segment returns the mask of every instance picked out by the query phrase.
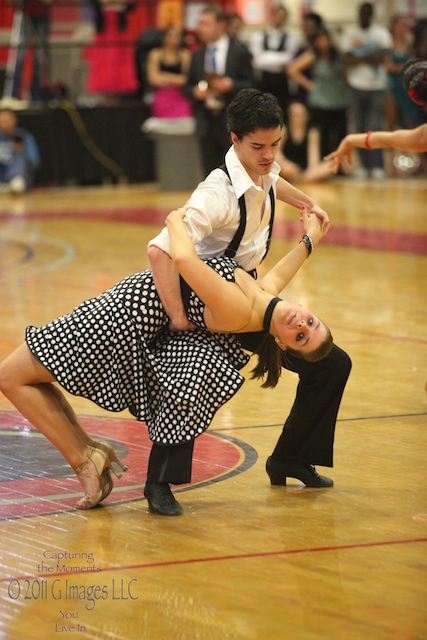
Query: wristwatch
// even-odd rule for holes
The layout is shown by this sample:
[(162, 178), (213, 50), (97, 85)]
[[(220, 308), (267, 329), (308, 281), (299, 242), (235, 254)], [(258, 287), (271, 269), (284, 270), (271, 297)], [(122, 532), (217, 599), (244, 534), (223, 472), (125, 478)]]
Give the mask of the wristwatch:
[(307, 249), (308, 255), (309, 257), (312, 252), (314, 247), (313, 242), (311, 238), (308, 234), (304, 234), (300, 242), (304, 243)]

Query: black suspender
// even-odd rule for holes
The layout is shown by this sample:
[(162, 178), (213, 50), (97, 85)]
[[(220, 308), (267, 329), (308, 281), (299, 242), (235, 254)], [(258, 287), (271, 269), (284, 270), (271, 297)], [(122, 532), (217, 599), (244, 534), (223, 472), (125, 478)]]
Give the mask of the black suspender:
[[(238, 228), (227, 249), (224, 251), (224, 256), (234, 258), (244, 234), (246, 226), (247, 215), (244, 194), (239, 199), (240, 220)], [(271, 187), (269, 193), (271, 204), (271, 214), (269, 226), (269, 232), (266, 245), (266, 249), (261, 262), (266, 256), (270, 247), (275, 210), (275, 200), (273, 187)], [(229, 173), (225, 164), (219, 167), (219, 168), (223, 170), (229, 178), (231, 180)]]
[(270, 50), (279, 52), (284, 50), (285, 49), (285, 45), (287, 38), (287, 34), (283, 33), (280, 39), (278, 47), (275, 49), (270, 49), (268, 45), (268, 33), (264, 34), (263, 47), (266, 51)]
[(269, 231), (267, 240), (266, 244), (266, 248), (265, 252), (261, 261), (262, 262), (266, 256), (269, 250), (271, 241), (273, 226), (275, 210), (275, 200), (273, 187), (271, 187), (269, 193), (270, 198), (271, 202), (271, 214), (269, 226)]
[[(227, 249), (225, 250), (224, 255), (230, 258), (234, 258), (237, 252), (239, 246), (244, 234), (246, 226), (247, 216), (246, 206), (245, 202), (244, 193), (239, 199), (240, 220), (238, 228)], [(224, 163), (220, 168), (224, 171), (230, 180), (231, 180), (228, 170)]]

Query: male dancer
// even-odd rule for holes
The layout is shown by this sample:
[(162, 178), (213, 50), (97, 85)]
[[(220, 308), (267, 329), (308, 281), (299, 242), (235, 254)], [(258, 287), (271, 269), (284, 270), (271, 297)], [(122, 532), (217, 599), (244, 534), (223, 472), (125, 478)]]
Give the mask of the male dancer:
[[(240, 266), (256, 276), (256, 269), (268, 251), (275, 197), (299, 209), (303, 205), (318, 216), (325, 228), (329, 227), (328, 214), (318, 206), (314, 200), (279, 177), (280, 166), (273, 160), (280, 146), (283, 123), (283, 113), (275, 97), (254, 89), (242, 89), (228, 107), (228, 127), (232, 145), (225, 157), (226, 172), (221, 168), (214, 169), (196, 189), (190, 198), (186, 216), (186, 226), (200, 257), (209, 258), (223, 255), (231, 247)], [(295, 401), (274, 450), (268, 459), (266, 469), (272, 484), (285, 484), (287, 476), (297, 478), (310, 487), (329, 487), (334, 484), (332, 480), (317, 473), (313, 465), (332, 466), (335, 423), (343, 391), (351, 369), (351, 362), (347, 354), (334, 344), (330, 355), (315, 364), (287, 356), (283, 361), (284, 367), (297, 373), (300, 377)], [(150, 511), (159, 515), (180, 515), (183, 511), (170, 490), (170, 484), (183, 484), (191, 481), (191, 466), (194, 440), (183, 444), (172, 446), (154, 444), (150, 456), (145, 494), (149, 503)], [(149, 243), (148, 253), (157, 290), (170, 319), (170, 329), (180, 331), (193, 328), (186, 316), (180, 292), (179, 277), (170, 257), (170, 248), (167, 230), (163, 232)], [(254, 351), (262, 340), (263, 332), (238, 335), (244, 348)], [(238, 246), (233, 248), (233, 241), (239, 228), (243, 205), (246, 210), (246, 223)]]

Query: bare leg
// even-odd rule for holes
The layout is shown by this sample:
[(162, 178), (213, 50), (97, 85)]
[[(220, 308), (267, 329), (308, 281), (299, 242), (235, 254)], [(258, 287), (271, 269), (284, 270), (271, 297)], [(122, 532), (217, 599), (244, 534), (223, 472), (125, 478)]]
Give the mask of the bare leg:
[(334, 176), (333, 175), (330, 168), (330, 164), (326, 162), (322, 162), (312, 167), (308, 167), (299, 177), (300, 181), (305, 183), (318, 182), (330, 179)]
[(70, 423), (74, 429), (78, 437), (86, 444), (90, 446), (95, 442), (92, 437), (88, 434), (80, 422), (78, 418), (73, 409), (64, 395), (60, 389), (56, 385), (51, 385), (51, 390), (54, 395), (56, 395), (59, 404), (62, 410), (67, 417)]
[[(15, 406), (40, 432), (48, 438), (61, 453), (75, 471), (87, 461), (92, 440), (79, 422), (74, 412), (60, 390), (53, 385), (54, 378), (32, 355), (25, 342), (13, 352), (0, 366), (0, 389), (4, 394)], [(91, 460), (95, 468), (90, 472), (88, 468), (83, 475), (85, 492), (91, 495), (95, 494), (100, 490), (99, 480), (94, 473), (103, 470), (104, 453), (99, 451)]]

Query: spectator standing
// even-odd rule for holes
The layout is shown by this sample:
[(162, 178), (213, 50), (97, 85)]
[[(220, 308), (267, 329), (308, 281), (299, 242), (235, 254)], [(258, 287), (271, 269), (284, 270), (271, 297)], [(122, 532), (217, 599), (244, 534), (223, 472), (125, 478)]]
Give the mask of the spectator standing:
[[(348, 82), (351, 88), (351, 97), (356, 131), (378, 130), (383, 128), (385, 108), (385, 93), (387, 82), (387, 74), (385, 66), (385, 58), (386, 50), (391, 48), (391, 36), (388, 30), (383, 27), (372, 24), (374, 9), (372, 3), (362, 3), (359, 8), (359, 24), (344, 35), (341, 46), (344, 53), (344, 62), (348, 68)], [(380, 178), (385, 176), (382, 152), (379, 148), (370, 154), (365, 148), (359, 150), (361, 166), (357, 176), (363, 178), (369, 175), (374, 178)]]
[(196, 121), (196, 133), (200, 146), (203, 168), (205, 175), (224, 163), (225, 154), (231, 145), (227, 127), (226, 108), (233, 98), (241, 89), (252, 87), (254, 83), (250, 52), (244, 44), (229, 37), (226, 33), (226, 21), (221, 9), (216, 5), (205, 5), (200, 15), (197, 31), (203, 46), (192, 54), (185, 92), (194, 102), (194, 113)]
[(28, 46), (32, 44), (34, 48), (34, 53), (31, 84), (30, 85), (30, 100), (39, 103), (42, 99), (42, 87), (47, 83), (49, 76), (49, 59), (48, 38), (50, 26), (50, 8), (51, 0), (17, 0), (12, 3), (17, 11), (22, 11), (20, 38), (16, 54), (16, 64), (12, 88), (12, 97), (19, 99), (22, 98), (22, 88), (23, 70)]
[[(311, 49), (313, 39), (319, 29), (324, 27), (323, 19), (318, 13), (310, 12), (304, 15), (302, 19), (302, 29), (304, 36), (305, 42), (299, 46), (295, 54), (294, 59)], [(300, 84), (290, 82), (290, 91), (293, 100), (294, 100), (306, 103), (308, 94), (307, 89)], [(311, 68), (309, 67), (302, 72), (309, 80), (311, 77)]]
[[(347, 109), (348, 103), (346, 82), (344, 76), (344, 69), (340, 53), (333, 44), (327, 30), (322, 26), (312, 38), (312, 47), (304, 52), (288, 66), (289, 77), (308, 91), (307, 103), (310, 109), (312, 124), (319, 129), (321, 138), (321, 157), (325, 156), (336, 148), (340, 141), (347, 134)], [(311, 72), (311, 78), (307, 78), (304, 73), (309, 68)]]
[(181, 28), (177, 26), (171, 26), (164, 31), (162, 38), (162, 47), (152, 49), (148, 55), (147, 70), (148, 82), (154, 90), (153, 101), (151, 105), (152, 115), (157, 118), (173, 118), (188, 117), (192, 115), (192, 104), (182, 91), (188, 71), (191, 57), (189, 50), (183, 47), (183, 33)]
[(427, 59), (427, 17), (423, 18), (419, 18), (416, 22), (413, 29), (413, 53), (415, 58)]
[[(389, 148), (418, 153), (427, 152), (427, 123), (410, 130), (405, 129), (393, 131), (369, 131), (365, 133), (351, 134), (346, 136), (341, 142), (338, 148), (324, 160), (331, 161), (333, 173), (337, 172), (340, 165), (347, 174), (352, 163), (352, 152), (354, 148), (364, 148), (371, 152), (379, 148)], [(411, 100), (422, 108), (427, 108), (427, 59), (418, 58), (407, 61), (402, 71), (403, 85)]]
[(286, 31), (286, 24), (288, 17), (288, 10), (283, 6), (274, 8), (269, 27), (263, 32), (254, 32), (251, 47), (254, 69), (259, 73), (258, 84), (261, 90), (273, 94), (277, 99), (285, 114), (290, 97), (286, 67), (298, 50), (298, 41), (294, 36)]
[(240, 40), (240, 35), (241, 31), (244, 26), (243, 18), (237, 13), (232, 13), (226, 17), (227, 23), (227, 32), (230, 38), (237, 40)]
[(37, 144), (33, 135), (27, 131), (18, 126), (18, 122), (16, 114), (10, 109), (0, 109), (0, 191), (16, 194), (21, 194), (33, 186), (36, 173), (40, 167), (41, 161)]
[(415, 104), (409, 97), (404, 87), (402, 80), (402, 69), (411, 57), (411, 44), (409, 39), (411, 28), (408, 18), (404, 16), (395, 15), (392, 19), (390, 27), (392, 38), (392, 46), (386, 55), (387, 82), (386, 105), (386, 113), (387, 129), (392, 130), (398, 128), (411, 128), (419, 124), (419, 117), (418, 110)]

